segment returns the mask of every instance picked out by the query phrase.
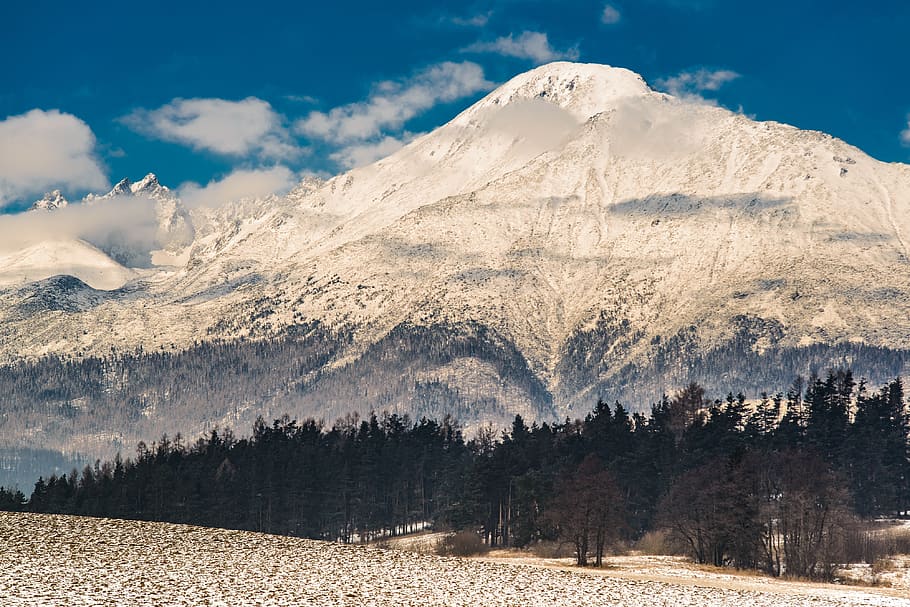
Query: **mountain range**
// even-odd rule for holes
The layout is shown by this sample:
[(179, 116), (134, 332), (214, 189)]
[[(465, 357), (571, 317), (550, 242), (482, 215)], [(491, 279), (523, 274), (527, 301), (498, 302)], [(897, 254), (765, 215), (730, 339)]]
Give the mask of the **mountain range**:
[[(39, 367), (47, 385), (39, 395), (21, 389), (0, 424), (0, 446), (41, 446), (90, 454), (181, 429), (188, 436), (215, 425), (242, 427), (258, 415), (336, 417), (354, 409), (457, 416), (471, 428), (520, 415), (541, 421), (584, 414), (598, 398), (619, 400), (637, 410), (692, 380), (715, 390), (742, 390), (752, 399), (760, 389), (784, 389), (794, 377), (846, 365), (875, 383), (905, 372), (910, 348), (910, 165), (882, 163), (831, 135), (751, 118), (705, 102), (656, 92), (636, 73), (608, 66), (557, 62), (517, 76), (442, 126), (376, 163), (323, 180), (308, 177), (287, 194), (189, 208), (152, 175), (72, 205), (54, 191), (16, 221), (38, 227), (37, 236), (0, 247), (0, 385), (18, 386)], [(105, 398), (133, 412), (120, 417), (91, 413)], [(136, 371), (166, 368), (164, 384)], [(194, 378), (180, 374), (203, 360), (210, 366)], [(85, 371), (97, 360), (97, 376)]]

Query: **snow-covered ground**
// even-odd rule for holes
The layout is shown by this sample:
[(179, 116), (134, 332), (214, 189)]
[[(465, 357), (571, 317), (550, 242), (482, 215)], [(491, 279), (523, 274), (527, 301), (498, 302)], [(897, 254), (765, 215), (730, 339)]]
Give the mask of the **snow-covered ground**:
[(843, 570), (843, 577), (852, 583), (874, 584), (892, 588), (903, 592), (906, 596), (910, 596), (910, 556), (906, 555), (895, 556), (882, 558), (873, 565), (863, 563), (853, 564)]
[(776, 585), (750, 590), (703, 584), (699, 580), (661, 581), (614, 577), (607, 571), (594, 572), (529, 564), (438, 557), (410, 552), (327, 543), (253, 533), (164, 524), (46, 515), (0, 513), (0, 601), (4, 606), (43, 605), (392, 605), (484, 605), (532, 605), (723, 606), (910, 606), (910, 600), (888, 590), (839, 588), (810, 585)]
[[(838, 575), (849, 585), (845, 586), (795, 581), (771, 577), (756, 571), (739, 571), (732, 569), (698, 565), (683, 557), (634, 554), (605, 557), (604, 568), (591, 572), (619, 579), (657, 581), (683, 585), (712, 587), (733, 590), (768, 592), (790, 595), (825, 597), (843, 597), (845, 590), (860, 590), (859, 586), (874, 585), (881, 587), (870, 590), (891, 596), (910, 597), (910, 557), (901, 555), (887, 559), (874, 569), (867, 564), (856, 564), (845, 567)], [(494, 551), (480, 558), (494, 562), (507, 563), (521, 563), (559, 569), (572, 569), (573, 558), (541, 558), (517, 551)]]

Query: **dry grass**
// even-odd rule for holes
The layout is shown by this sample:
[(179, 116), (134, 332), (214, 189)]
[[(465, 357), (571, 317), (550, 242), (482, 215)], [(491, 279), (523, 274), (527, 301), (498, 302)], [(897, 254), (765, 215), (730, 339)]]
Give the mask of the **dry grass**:
[(872, 522), (865, 522), (856, 525), (848, 531), (845, 543), (844, 561), (851, 563), (865, 563), (874, 565), (878, 561), (898, 554), (910, 554), (910, 529), (887, 524)]
[(545, 541), (541, 541), (532, 545), (529, 550), (534, 556), (547, 559), (554, 559), (569, 558), (574, 556), (574, 548), (569, 542)]

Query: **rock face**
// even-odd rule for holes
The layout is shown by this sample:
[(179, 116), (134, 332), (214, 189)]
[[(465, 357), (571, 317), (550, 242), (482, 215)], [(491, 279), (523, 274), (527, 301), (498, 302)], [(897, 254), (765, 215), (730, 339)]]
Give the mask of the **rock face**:
[(120, 182), (111, 196), (144, 195), (158, 202), (158, 245), (169, 262), (131, 269), (138, 275), (122, 289), (94, 297), (92, 305), (22, 313), (22, 288), (0, 291), (0, 350), (6, 359), (49, 352), (94, 352), (188, 346), (198, 340), (292, 336), (298, 327), (316, 324), (340, 341), (317, 370), (286, 379), (287, 390), (263, 394), (256, 407), (319, 415), (350, 409), (386, 408), (414, 412), (473, 411), (475, 421), (506, 418), (516, 412), (539, 419), (582, 413), (598, 398), (622, 398), (634, 409), (692, 379), (718, 389), (781, 389), (795, 374), (847, 363), (875, 382), (902, 371), (910, 339), (910, 165), (880, 163), (838, 139), (652, 91), (641, 77), (623, 68), (556, 62), (515, 77), (445, 125), (382, 160), (323, 181), (306, 180), (286, 196), (237, 202), (189, 212), (151, 175), (137, 183)]

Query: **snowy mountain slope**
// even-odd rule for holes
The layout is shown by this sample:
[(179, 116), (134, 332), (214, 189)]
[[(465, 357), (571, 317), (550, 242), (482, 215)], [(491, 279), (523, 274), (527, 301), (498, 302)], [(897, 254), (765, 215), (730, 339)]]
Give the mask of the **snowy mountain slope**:
[(151, 175), (137, 184), (122, 181), (107, 198), (143, 195), (155, 199), (159, 240), (169, 262), (140, 268), (125, 290), (69, 311), (21, 313), (22, 291), (0, 288), (0, 353), (7, 360), (51, 351), (86, 352), (186, 346), (205, 339), (267, 338), (315, 323), (347, 337), (319, 371), (287, 378), (287, 390), (262, 394), (261, 407), (318, 415), (374, 407), (411, 412), (444, 407), (476, 412), (488, 406), (498, 420), (516, 412), (538, 418), (584, 411), (596, 397), (650, 399), (690, 379), (751, 387), (768, 378), (754, 370), (776, 365), (775, 380), (829, 364), (851, 363), (878, 379), (900, 371), (910, 348), (910, 166), (880, 163), (838, 139), (652, 91), (637, 74), (608, 66), (554, 63), (517, 76), (446, 124), (382, 160), (323, 181), (308, 178), (289, 194), (188, 211)]
[[(843, 339), (907, 347), (905, 326), (893, 326), (890, 335), (874, 337), (908, 286), (900, 271), (906, 259), (906, 182), (901, 173), (832, 138), (771, 123), (760, 124), (718, 108), (694, 105), (645, 91), (631, 102), (609, 100), (563, 143), (530, 159), (521, 158), (521, 138), (510, 141), (515, 154), (504, 153), (495, 136), (467, 137), (460, 130), (473, 108), (443, 128), (376, 165), (335, 178), (303, 198), (298, 207), (263, 221), (214, 251), (196, 250), (200, 267), (241, 256), (256, 260), (264, 249), (274, 262), (294, 255), (297, 274), (306, 274), (313, 287), (304, 289), (295, 310), (302, 317), (327, 317), (333, 323), (380, 324), (386, 329), (401, 322), (479, 318), (511, 335), (541, 373), (552, 369), (555, 347), (603, 310), (624, 315), (653, 335), (670, 334), (689, 324), (722, 334), (732, 315), (769, 316), (794, 326), (788, 344)], [(413, 170), (415, 158), (440, 151), (440, 174)], [(479, 177), (454, 169), (462, 158), (484, 158), (475, 166), (494, 169)], [(848, 284), (830, 284), (825, 274), (848, 275)], [(871, 304), (857, 309), (857, 296)], [(732, 308), (726, 319), (717, 309)]]
[(66, 275), (75, 277), (97, 289), (108, 290), (118, 288), (136, 276), (135, 272), (117, 263), (91, 244), (78, 240), (44, 241), (23, 250), (8, 253), (0, 252), (0, 287), (38, 281), (57, 275)]

